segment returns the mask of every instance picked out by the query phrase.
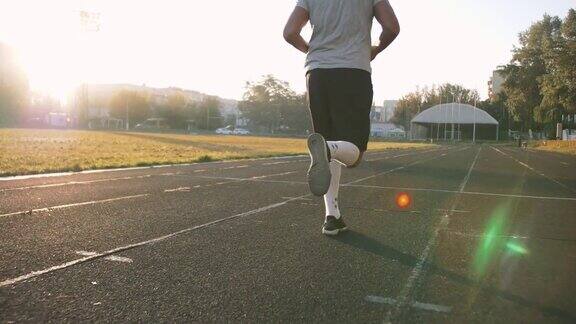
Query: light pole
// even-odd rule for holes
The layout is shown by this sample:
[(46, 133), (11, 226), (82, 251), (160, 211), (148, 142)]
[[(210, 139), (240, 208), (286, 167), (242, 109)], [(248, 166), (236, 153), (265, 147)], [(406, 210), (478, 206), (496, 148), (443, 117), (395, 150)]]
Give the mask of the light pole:
[(474, 108), (474, 117), (473, 134), (473, 142), (475, 145), (476, 141), (476, 113), (477, 99), (475, 99)]
[(130, 127), (129, 114), (130, 109), (129, 104), (129, 97), (127, 96), (125, 101), (126, 119), (126, 130), (128, 131)]

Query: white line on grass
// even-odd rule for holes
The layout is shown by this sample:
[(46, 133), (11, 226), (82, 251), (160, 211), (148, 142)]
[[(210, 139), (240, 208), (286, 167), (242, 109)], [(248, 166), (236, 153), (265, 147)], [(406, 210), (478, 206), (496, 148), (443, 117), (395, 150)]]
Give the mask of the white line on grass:
[(547, 179), (568, 190), (572, 192), (576, 192), (576, 189), (574, 189), (562, 183), (557, 180), (550, 177), (539, 171), (527, 164), (515, 158), (509, 154), (502, 151), (497, 148), (490, 146), (492, 149), (505, 156), (513, 160), (524, 167), (541, 176)]
[(0, 214), (0, 218), (21, 215), (30, 215), (35, 213), (46, 212), (54, 210), (90, 205), (99, 204), (117, 201), (124, 200), (146, 197), (151, 194), (140, 194), (138, 195), (126, 196), (107, 199), (91, 201), (78, 203), (67, 204), (42, 208), (16, 212), (4, 214)]
[[(401, 314), (404, 308), (408, 305), (412, 305), (410, 298), (416, 286), (417, 282), (425, 268), (425, 266), (429, 259), (432, 248), (436, 245), (436, 241), (439, 235), (439, 232), (447, 227), (450, 221), (451, 213), (447, 213), (442, 218), (439, 224), (435, 229), (425, 248), (419, 258), (397, 300), (397, 302), (392, 309), (387, 312), (384, 322), (389, 323), (393, 320), (397, 319)], [(470, 166), (468, 171), (459, 188), (459, 192), (456, 196), (450, 210), (455, 210), (460, 200), (460, 193), (463, 192), (470, 178), (472, 171), (476, 164), (482, 148), (481, 146)]]
[[(445, 306), (425, 303), (416, 302), (412, 302), (410, 306), (414, 308), (430, 311), (438, 312), (443, 313), (449, 313), (452, 311), (452, 307)], [(390, 298), (386, 298), (378, 296), (366, 296), (366, 301), (374, 303), (393, 305), (396, 305), (398, 302), (394, 299)]]

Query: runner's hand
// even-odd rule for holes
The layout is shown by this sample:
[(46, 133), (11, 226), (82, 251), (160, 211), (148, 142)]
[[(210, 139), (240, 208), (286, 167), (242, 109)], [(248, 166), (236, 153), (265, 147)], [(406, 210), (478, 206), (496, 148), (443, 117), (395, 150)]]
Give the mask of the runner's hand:
[(378, 46), (372, 46), (371, 51), (371, 61), (373, 61), (381, 51), (380, 50)]

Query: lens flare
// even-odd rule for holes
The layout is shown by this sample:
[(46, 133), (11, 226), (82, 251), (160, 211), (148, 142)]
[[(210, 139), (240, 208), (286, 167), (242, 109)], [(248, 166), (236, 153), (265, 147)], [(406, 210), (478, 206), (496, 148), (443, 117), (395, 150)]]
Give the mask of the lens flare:
[(514, 241), (511, 241), (506, 244), (507, 249), (511, 252), (522, 255), (527, 255), (529, 252), (526, 248), (519, 243)]
[(396, 206), (402, 209), (406, 209), (410, 207), (412, 202), (412, 200), (411, 196), (407, 193), (399, 193), (396, 197)]
[(508, 203), (504, 205), (500, 206), (494, 211), (488, 223), (482, 239), (476, 251), (473, 264), (472, 265), (472, 271), (476, 278), (481, 278), (483, 277), (493, 261), (493, 259), (498, 253), (500, 247), (502, 247), (502, 237), (506, 227), (507, 219), (510, 213), (511, 207)]

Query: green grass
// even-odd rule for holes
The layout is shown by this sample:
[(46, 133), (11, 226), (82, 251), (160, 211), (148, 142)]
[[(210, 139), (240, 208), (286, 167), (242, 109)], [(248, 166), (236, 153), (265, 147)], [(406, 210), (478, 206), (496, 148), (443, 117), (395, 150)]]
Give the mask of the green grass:
[[(306, 154), (305, 140), (301, 138), (290, 138), (243, 136), (186, 135), (139, 133), (79, 131), (75, 130), (48, 130), (0, 129), (0, 176), (21, 175), (54, 172), (76, 171), (167, 164), (198, 163), (227, 160)], [(429, 144), (412, 143), (371, 142), (368, 150), (404, 149), (429, 147)]]

